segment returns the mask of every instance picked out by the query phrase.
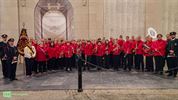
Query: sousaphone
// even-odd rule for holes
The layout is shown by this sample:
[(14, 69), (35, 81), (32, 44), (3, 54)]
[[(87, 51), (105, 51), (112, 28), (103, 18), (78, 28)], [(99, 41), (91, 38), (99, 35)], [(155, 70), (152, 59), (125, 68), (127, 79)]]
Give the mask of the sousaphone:
[(157, 38), (157, 33), (155, 29), (151, 27), (149, 29), (148, 27), (148, 32), (147, 36), (149, 36), (153, 38), (153, 39)]

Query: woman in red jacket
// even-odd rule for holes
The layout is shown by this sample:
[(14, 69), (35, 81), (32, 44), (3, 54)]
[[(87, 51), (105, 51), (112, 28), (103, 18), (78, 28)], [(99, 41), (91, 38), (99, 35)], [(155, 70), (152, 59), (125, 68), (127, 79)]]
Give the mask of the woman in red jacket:
[(70, 42), (67, 42), (65, 47), (64, 56), (65, 54), (65, 59), (66, 65), (65, 63), (66, 67), (66, 71), (72, 71), (72, 59), (73, 53), (73, 49)]
[(47, 47), (48, 60), (47, 67), (49, 71), (52, 71), (57, 69), (55, 64), (56, 58), (56, 50), (53, 40), (49, 45), (48, 49)]
[(144, 56), (146, 56), (146, 71), (149, 72), (154, 72), (154, 68), (153, 59), (153, 53), (154, 55), (152, 46), (153, 44), (152, 39), (149, 35), (147, 38), (146, 36), (146, 41), (143, 45)]
[(36, 52), (36, 57), (38, 64), (38, 69), (40, 73), (46, 72), (47, 70), (46, 66), (47, 56), (46, 48), (42, 45), (44, 44), (41, 44), (37, 46), (36, 50), (37, 54)]

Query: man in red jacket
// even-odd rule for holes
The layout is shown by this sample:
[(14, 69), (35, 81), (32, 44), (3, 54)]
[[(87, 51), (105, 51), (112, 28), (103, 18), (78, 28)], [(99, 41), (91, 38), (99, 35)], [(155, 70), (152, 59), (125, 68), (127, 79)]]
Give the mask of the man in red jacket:
[(126, 41), (123, 45), (124, 54), (125, 62), (124, 60), (125, 64), (124, 70), (130, 69), (128, 70), (131, 71), (132, 63), (131, 65), (132, 59), (132, 44), (129, 39), (129, 36), (126, 36)]
[(96, 61), (98, 66), (97, 70), (101, 70), (101, 68), (103, 65), (103, 57), (105, 53), (105, 47), (102, 43), (101, 41), (98, 41), (95, 48), (96, 48)]
[(110, 56), (109, 54), (110, 58), (110, 66), (113, 68), (114, 67), (113, 62), (113, 57), (112, 59), (113, 55), (113, 51), (112, 53), (113, 49), (113, 38), (110, 38), (109, 45)]
[[(86, 62), (90, 62), (91, 63), (93, 52), (93, 43), (92, 45), (91, 41), (88, 40), (84, 48), (84, 50), (85, 58)], [(88, 71), (89, 69), (90, 71), (90, 66), (91, 65), (87, 64), (85, 65), (83, 70), (86, 70), (86, 66)]]
[(164, 57), (165, 59), (166, 47), (166, 41), (162, 39), (162, 34), (158, 34), (157, 36), (157, 40), (155, 42), (154, 40), (153, 47), (154, 52), (155, 66), (156, 67), (155, 71), (156, 75), (158, 72), (161, 76), (163, 73), (163, 68), (165, 65), (165, 61)]
[(70, 42), (67, 42), (66, 44), (64, 53), (65, 57), (66, 67), (66, 71), (72, 71), (72, 60), (73, 52), (73, 48)]
[(117, 42), (117, 40), (115, 40), (113, 46), (113, 52), (112, 50), (113, 54), (113, 58), (114, 70), (118, 71), (121, 63), (120, 60), (121, 47)]
[(142, 41), (140, 36), (138, 36), (136, 41), (135, 54), (135, 67), (137, 71), (138, 69), (138, 72), (141, 68), (142, 72), (144, 72), (144, 62), (143, 58), (144, 60), (143, 51), (143, 41)]
[(39, 44), (41, 45), (37, 46), (36, 51), (37, 52), (36, 57), (38, 64), (38, 69), (41, 74), (42, 74), (42, 73), (47, 71), (46, 64), (47, 59), (47, 55), (46, 48), (42, 45), (44, 44)]
[(109, 69), (110, 67), (110, 53), (111, 53), (109, 44), (109, 40), (106, 40), (105, 43), (105, 53), (104, 58), (105, 62), (104, 60), (105, 64), (105, 66), (104, 64), (105, 68)]
[(134, 64), (135, 60), (134, 62), (135, 54), (136, 42), (135, 38), (136, 37), (132, 36), (131, 41), (132, 46), (131, 49), (132, 47), (132, 52), (131, 57), (132, 55), (131, 63), (131, 65), (133, 68)]
[(61, 70), (63, 70), (65, 66), (65, 58), (64, 54), (66, 45), (65, 41), (61, 40), (61, 42), (58, 50), (59, 54), (59, 62)]
[[(121, 48), (120, 59), (120, 64), (121, 62), (120, 67), (123, 68), (124, 62), (124, 53), (122, 49)], [(118, 43), (120, 46), (122, 48), (125, 41), (124, 42), (123, 37), (124, 36), (120, 35), (118, 41)]]
[(76, 40), (72, 40), (71, 43), (71, 45), (73, 49), (72, 64), (72, 67), (76, 68), (77, 67), (76, 64), (76, 53), (77, 45)]

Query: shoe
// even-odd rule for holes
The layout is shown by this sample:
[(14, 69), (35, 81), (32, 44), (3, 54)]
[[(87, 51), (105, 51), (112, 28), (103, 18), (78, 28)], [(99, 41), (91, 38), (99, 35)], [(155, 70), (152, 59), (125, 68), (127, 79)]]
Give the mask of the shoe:
[(177, 75), (173, 75), (174, 78), (178, 76)]
[(160, 72), (159, 75), (163, 75), (163, 72)]
[(167, 76), (170, 77), (168, 76), (172, 76), (172, 74), (168, 74)]

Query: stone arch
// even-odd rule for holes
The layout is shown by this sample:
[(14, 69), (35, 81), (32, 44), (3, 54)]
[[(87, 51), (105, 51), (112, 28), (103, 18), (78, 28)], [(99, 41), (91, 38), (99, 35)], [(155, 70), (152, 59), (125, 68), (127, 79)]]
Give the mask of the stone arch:
[[(68, 0), (39, 0), (35, 8), (34, 15), (34, 21), (35, 37), (36, 39), (43, 38), (43, 34), (42, 29), (43, 29), (42, 24), (42, 19), (46, 12), (50, 11), (51, 10), (56, 10), (62, 12), (63, 14), (66, 18), (66, 38), (64, 39), (69, 40), (71, 40), (73, 37), (73, 28), (72, 30), (73, 24), (73, 8), (71, 4)], [(52, 9), (56, 7), (58, 9)], [(49, 10), (49, 6), (50, 4), (50, 8)]]

